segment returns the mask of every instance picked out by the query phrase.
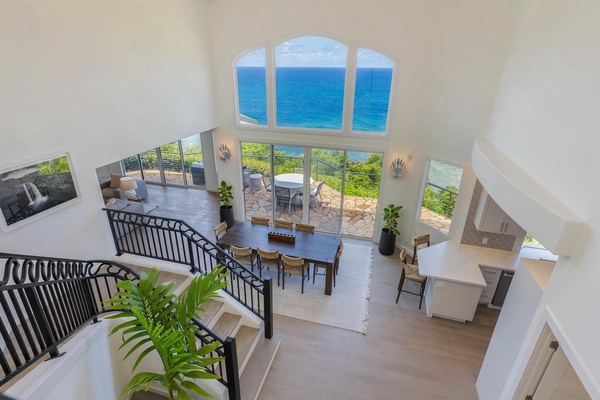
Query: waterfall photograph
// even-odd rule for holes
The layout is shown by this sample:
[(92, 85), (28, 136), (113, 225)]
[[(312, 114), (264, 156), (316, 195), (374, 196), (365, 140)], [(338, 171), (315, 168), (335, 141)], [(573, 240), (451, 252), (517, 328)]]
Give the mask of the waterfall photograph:
[(5, 230), (9, 230), (26, 222), (30, 222), (42, 214), (56, 211), (79, 197), (77, 187), (72, 170), (68, 153), (61, 154), (45, 158), (40, 161), (31, 162), (12, 167), (0, 168), (0, 207), (1, 211), (0, 226)]

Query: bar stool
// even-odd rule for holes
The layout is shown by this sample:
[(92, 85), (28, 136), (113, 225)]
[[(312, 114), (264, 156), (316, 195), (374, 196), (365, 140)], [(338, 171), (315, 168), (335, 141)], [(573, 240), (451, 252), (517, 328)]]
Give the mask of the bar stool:
[(413, 259), (412, 263), (416, 265), (418, 262), (417, 250), (421, 248), (428, 247), (430, 246), (430, 234), (426, 234), (418, 237), (414, 239), (413, 255)]

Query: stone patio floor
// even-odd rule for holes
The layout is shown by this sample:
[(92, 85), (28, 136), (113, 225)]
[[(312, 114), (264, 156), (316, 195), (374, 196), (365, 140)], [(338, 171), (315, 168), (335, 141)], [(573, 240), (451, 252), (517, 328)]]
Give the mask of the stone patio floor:
[[(342, 226), (342, 234), (364, 238), (373, 238), (375, 218), (377, 207), (377, 199), (354, 196), (345, 196), (343, 205)], [(264, 188), (254, 189), (248, 187), (244, 189), (246, 218), (249, 221), (253, 215), (275, 219), (282, 219), (297, 222), (302, 222), (302, 200), (306, 201), (307, 195), (297, 201), (298, 205), (294, 203), (288, 213), (288, 203), (278, 203), (276, 209), (276, 217), (272, 217), (272, 206), (271, 193)], [(318, 231), (333, 233), (337, 233), (340, 219), (341, 193), (324, 184), (321, 191), (321, 200), (318, 205), (312, 200), (309, 206), (309, 223), (315, 226)]]

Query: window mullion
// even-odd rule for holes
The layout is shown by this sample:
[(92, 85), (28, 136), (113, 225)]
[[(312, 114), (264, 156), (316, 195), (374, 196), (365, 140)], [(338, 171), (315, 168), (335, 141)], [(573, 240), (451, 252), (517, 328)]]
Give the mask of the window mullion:
[(356, 77), (357, 61), (357, 48), (355, 44), (348, 47), (346, 62), (346, 70), (344, 92), (344, 98), (342, 132), (346, 133), (351, 132), (354, 106), (354, 101)]
[(267, 46), (265, 50), (266, 82), (267, 106), (267, 125), (269, 129), (277, 126), (276, 115), (276, 86), (275, 84), (276, 74), (274, 52), (272, 46)]

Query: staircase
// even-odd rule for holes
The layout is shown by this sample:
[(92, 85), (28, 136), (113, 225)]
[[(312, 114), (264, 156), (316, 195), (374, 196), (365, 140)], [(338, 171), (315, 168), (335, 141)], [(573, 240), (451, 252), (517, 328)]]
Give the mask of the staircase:
[[(241, 399), (246, 400), (256, 399), (280, 344), (281, 336), (275, 333), (271, 339), (266, 339), (264, 333), (264, 322), (239, 304), (226, 293), (222, 291), (220, 299), (207, 302), (202, 305), (205, 311), (200, 314), (200, 321), (221, 338), (234, 337), (236, 342), (238, 364), (239, 370)], [(170, 280), (176, 280), (175, 293), (179, 293), (187, 289), (187, 282), (192, 276), (188, 270), (180, 265), (154, 260), (145, 260), (141, 257), (126, 255), (112, 257), (112, 259), (126, 265), (140, 273), (147, 272), (150, 268), (155, 267), (161, 271), (161, 278), (164, 274)]]

